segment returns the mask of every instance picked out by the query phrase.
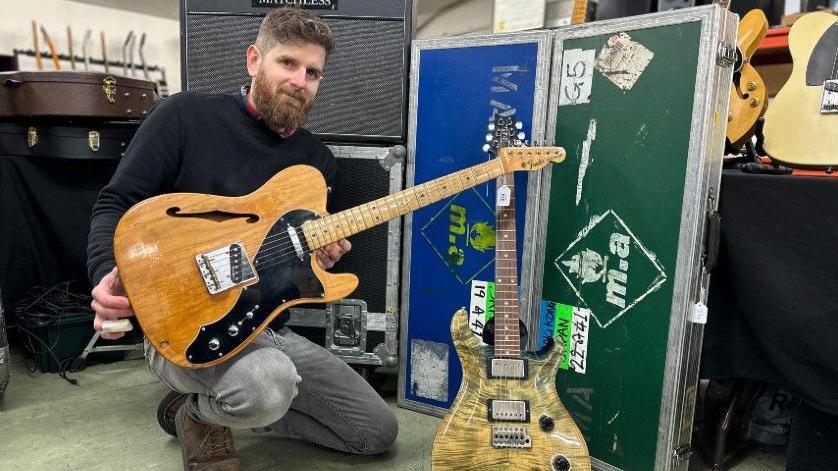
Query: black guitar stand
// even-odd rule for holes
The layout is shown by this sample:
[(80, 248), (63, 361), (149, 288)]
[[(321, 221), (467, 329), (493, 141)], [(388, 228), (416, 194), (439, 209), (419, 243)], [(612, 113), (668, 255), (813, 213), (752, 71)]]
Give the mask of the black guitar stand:
[(756, 142), (752, 139), (747, 141), (742, 149), (734, 149), (729, 142), (726, 142), (725, 153), (734, 154), (740, 156), (731, 160), (731, 167), (737, 168), (746, 173), (760, 174), (784, 175), (793, 173), (790, 168), (774, 163), (764, 163), (761, 156), (767, 155), (763, 147), (764, 141), (764, 136), (763, 132), (764, 124), (764, 117), (761, 117), (757, 120), (755, 132)]

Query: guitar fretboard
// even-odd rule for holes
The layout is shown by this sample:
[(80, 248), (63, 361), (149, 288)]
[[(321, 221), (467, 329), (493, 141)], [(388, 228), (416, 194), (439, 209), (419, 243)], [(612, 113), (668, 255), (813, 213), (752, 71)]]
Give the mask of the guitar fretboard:
[(429, 205), (467, 189), (496, 178), (504, 173), (503, 166), (498, 158), (489, 161), (372, 201), (322, 218), (305, 222), (301, 228), (311, 251), (383, 223), (412, 211)]
[(498, 178), (498, 191), (507, 186), (510, 196), (509, 204), (505, 206), (496, 206), (495, 280), (495, 342), (494, 347), (495, 357), (504, 358), (521, 358), (520, 344), (518, 286), (516, 220), (514, 174), (507, 174)]

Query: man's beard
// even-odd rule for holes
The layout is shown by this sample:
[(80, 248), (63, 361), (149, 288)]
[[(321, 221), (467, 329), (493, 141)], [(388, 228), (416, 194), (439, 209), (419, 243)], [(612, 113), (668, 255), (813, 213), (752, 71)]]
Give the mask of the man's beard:
[[(277, 132), (300, 128), (306, 121), (314, 103), (313, 99), (309, 100), (303, 92), (285, 84), (279, 87), (274, 94), (269, 86), (262, 70), (260, 69), (255, 79), (251, 92), (255, 107), (262, 115), (268, 127)], [(283, 94), (288, 95), (283, 98)]]

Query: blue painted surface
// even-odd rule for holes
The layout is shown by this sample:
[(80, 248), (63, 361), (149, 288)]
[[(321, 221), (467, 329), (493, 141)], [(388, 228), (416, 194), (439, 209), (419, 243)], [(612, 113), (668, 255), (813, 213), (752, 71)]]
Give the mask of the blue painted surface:
[[(485, 247), (473, 241), (486, 224), (494, 229), (495, 181), (491, 181), (413, 213), (410, 250), (408, 316), (405, 341), (406, 349), (405, 400), (447, 409), (455, 398), (461, 382), (461, 366), (451, 342), (450, 318), (457, 309), (469, 306), (471, 280), (494, 281), (494, 247)], [(495, 112), (506, 114), (514, 112), (517, 120), (522, 122), (526, 140), (530, 140), (536, 81), (538, 43), (509, 44), (423, 50), (420, 54), (418, 88), (414, 184), (419, 184), (486, 161), (491, 157), (481, 149), (486, 142), (487, 126)], [(448, 390), (446, 400), (440, 401), (417, 395), (411, 365), (411, 343), (416, 339), (448, 344)], [(527, 173), (518, 172), (515, 179), (517, 208), (518, 254), (522, 252), (527, 180)]]

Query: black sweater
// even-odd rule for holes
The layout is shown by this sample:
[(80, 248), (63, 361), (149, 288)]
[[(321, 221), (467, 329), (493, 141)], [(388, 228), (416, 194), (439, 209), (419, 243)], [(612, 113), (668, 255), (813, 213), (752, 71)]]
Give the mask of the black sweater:
[(304, 129), (300, 129), (288, 138), (282, 138), (249, 113), (240, 94), (222, 95), (201, 95), (184, 92), (172, 96), (160, 104), (140, 126), (109, 184), (102, 190), (92, 211), (88, 250), (88, 274), (94, 286), (114, 267), (113, 242), (114, 231), (121, 216), (135, 203), (159, 194), (175, 192), (190, 192), (230, 196), (241, 196), (252, 192), (281, 170), (294, 164), (307, 164), (319, 169), (331, 186), (336, 172), (336, 162), (331, 152), (320, 140)]

